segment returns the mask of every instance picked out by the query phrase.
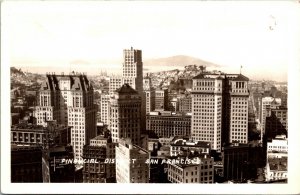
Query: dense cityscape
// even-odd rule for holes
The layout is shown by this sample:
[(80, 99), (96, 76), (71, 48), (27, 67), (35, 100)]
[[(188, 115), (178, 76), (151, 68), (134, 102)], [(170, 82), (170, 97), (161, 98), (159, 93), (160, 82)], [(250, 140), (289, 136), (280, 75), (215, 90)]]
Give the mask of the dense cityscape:
[(186, 64), (180, 69), (165, 71), (144, 73), (142, 50), (131, 48), (123, 50), (122, 76), (109, 75), (104, 71), (97, 75), (90, 75), (80, 72), (46, 72), (42, 75), (11, 67), (11, 183), (25, 182), (64, 183), (230, 183), (287, 183), (288, 133), (287, 82), (253, 80), (242, 73), (242, 67), (235, 75), (215, 70), (209, 71), (206, 64)]

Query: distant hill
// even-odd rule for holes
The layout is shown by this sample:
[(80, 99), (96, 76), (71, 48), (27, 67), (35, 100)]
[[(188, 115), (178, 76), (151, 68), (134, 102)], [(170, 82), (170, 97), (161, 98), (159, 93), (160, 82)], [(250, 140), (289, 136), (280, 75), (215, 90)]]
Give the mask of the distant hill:
[(18, 69), (14, 67), (12, 67), (10, 68), (11, 74), (11, 75), (14, 74), (18, 75), (23, 76), (25, 75), (21, 69)]
[(220, 65), (214, 64), (214, 63), (199, 59), (194, 57), (182, 55), (177, 55), (175, 56), (174, 56), (163, 58), (152, 59), (144, 60), (143, 64), (145, 65), (143, 66), (176, 66), (180, 65), (184, 66), (189, 65), (203, 65), (207, 67), (220, 67)]

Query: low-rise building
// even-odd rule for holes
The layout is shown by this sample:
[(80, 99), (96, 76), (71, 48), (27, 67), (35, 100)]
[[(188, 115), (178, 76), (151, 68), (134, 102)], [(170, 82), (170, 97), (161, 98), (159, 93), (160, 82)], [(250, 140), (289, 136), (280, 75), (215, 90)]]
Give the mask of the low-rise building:
[(171, 142), (170, 145), (170, 155), (172, 156), (176, 156), (181, 155), (192, 152), (192, 153), (205, 154), (210, 154), (211, 145), (210, 142), (197, 141), (193, 141), (189, 140), (189, 137), (179, 136), (175, 136)]
[(158, 137), (170, 137), (178, 135), (187, 136), (189, 136), (191, 131), (191, 115), (169, 113), (161, 112), (150, 112), (150, 114), (146, 115), (146, 129), (154, 131), (156, 133)]
[(208, 156), (209, 155), (205, 155), (197, 158), (200, 158), (199, 163), (184, 164), (180, 163), (176, 164), (176, 163), (172, 164), (168, 164), (168, 180), (172, 183), (213, 183), (214, 181), (214, 162), (213, 158)]
[(285, 180), (288, 178), (287, 167), (287, 157), (283, 157), (279, 158), (269, 158), (267, 164), (265, 174), (266, 181), (272, 181)]
[(30, 124), (23, 123), (11, 126), (11, 143), (14, 144), (21, 144), (38, 145), (42, 145), (51, 142), (55, 142), (61, 144), (70, 143), (71, 139), (71, 127), (67, 127), (67, 126), (57, 124), (55, 121), (48, 121), (47, 123), (47, 127), (43, 127), (42, 125), (38, 125)]
[(85, 145), (83, 149), (83, 159), (85, 159), (87, 163), (84, 163), (83, 170), (83, 183), (110, 183), (115, 181), (115, 148), (116, 144), (112, 142), (110, 137), (100, 135), (90, 140), (90, 145)]
[(285, 135), (278, 135), (277, 137), (270, 142), (267, 143), (267, 150), (268, 154), (273, 153), (287, 153), (288, 151), (288, 140)]

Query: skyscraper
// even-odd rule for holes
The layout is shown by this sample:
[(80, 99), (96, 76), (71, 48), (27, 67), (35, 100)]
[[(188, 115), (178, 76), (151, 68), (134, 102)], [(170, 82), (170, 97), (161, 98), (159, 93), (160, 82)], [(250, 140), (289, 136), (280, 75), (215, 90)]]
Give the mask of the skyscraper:
[(222, 112), (230, 116), (228, 121), (225, 122), (229, 123), (229, 142), (231, 143), (235, 142), (242, 143), (248, 143), (248, 110), (249, 104), (248, 106), (249, 96), (248, 83), (249, 79), (241, 74), (238, 75), (234, 74), (227, 74), (226, 76), (228, 80), (228, 88), (225, 90), (230, 93), (224, 93), (228, 96), (229, 103)]
[(131, 46), (131, 49), (124, 49), (123, 52), (123, 57), (122, 76), (118, 77), (112, 77), (110, 78), (109, 89), (109, 93), (110, 95), (114, 94), (115, 90), (119, 89), (122, 85), (127, 84), (137, 91), (140, 96), (142, 100), (141, 105), (141, 128), (144, 129), (146, 128), (146, 94), (143, 93), (143, 67), (142, 56), (142, 52), (143, 51), (134, 49)]
[(116, 90), (114, 94), (110, 100), (110, 125), (109, 125), (111, 132), (113, 142), (118, 142), (120, 138), (131, 138), (133, 144), (140, 145), (141, 116), (141, 98), (138, 92), (131, 87), (127, 84), (123, 84), (120, 88)]
[(122, 77), (125, 78), (132, 78), (132, 77), (136, 78), (136, 87), (135, 89), (140, 92), (143, 90), (143, 67), (142, 56), (142, 52), (143, 51), (134, 49), (131, 46), (131, 49), (124, 49), (123, 52), (123, 66)]
[(224, 86), (223, 78), (219, 75), (212, 75), (200, 74), (193, 78), (192, 99), (192, 121), (191, 125), (192, 139), (195, 141), (204, 141), (211, 142), (212, 149), (220, 151), (221, 147), (221, 139), (222, 117), (222, 102), (223, 84)]
[(248, 78), (240, 74), (216, 74), (202, 73), (193, 78), (192, 99), (192, 139), (196, 141), (210, 141), (213, 149), (219, 151), (221, 150), (221, 143), (226, 143), (236, 141), (242, 143), (247, 143), (248, 131), (248, 100), (249, 96), (248, 87)]
[(46, 77), (47, 77), (46, 81), (42, 84), (38, 94), (38, 99), (34, 114), (37, 119), (37, 124), (46, 126), (46, 121), (52, 120), (56, 120), (58, 124), (61, 124), (72, 127), (71, 132), (71, 144), (74, 150), (74, 159), (81, 160), (83, 146), (88, 143), (91, 138), (95, 137), (96, 133), (96, 111), (97, 107), (94, 103), (94, 90), (86, 75), (73, 73), (69, 75), (63, 75), (47, 74)]

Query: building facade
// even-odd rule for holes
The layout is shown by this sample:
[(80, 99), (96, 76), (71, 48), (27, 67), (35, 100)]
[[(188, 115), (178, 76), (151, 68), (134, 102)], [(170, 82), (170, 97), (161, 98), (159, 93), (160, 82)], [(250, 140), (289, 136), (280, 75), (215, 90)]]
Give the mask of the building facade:
[(192, 112), (192, 99), (190, 95), (186, 95), (181, 97), (178, 99), (178, 106), (179, 112), (190, 113)]
[(275, 158), (288, 157), (288, 140), (285, 135), (279, 135), (277, 136), (269, 142), (267, 142), (267, 159), (271, 158)]
[(117, 183), (149, 183), (150, 173), (150, 166), (148, 163), (144, 163), (150, 158), (150, 155), (148, 151), (138, 146), (131, 143), (130, 139), (121, 139), (118, 146), (116, 146), (116, 179)]
[(200, 163), (198, 164), (168, 164), (168, 180), (172, 183), (213, 183), (214, 181), (214, 168), (213, 166), (214, 162), (213, 158), (208, 156), (205, 156), (200, 158)]
[(115, 181), (115, 162), (111, 162), (115, 159), (115, 148), (116, 144), (111, 142), (111, 138), (100, 135), (90, 140), (90, 144), (84, 146), (83, 154), (83, 158), (90, 163), (85, 163), (83, 169), (83, 183), (109, 183)]
[(69, 163), (67, 164), (62, 162), (66, 159), (74, 159), (73, 149), (72, 146), (62, 145), (57, 145), (55, 146), (51, 146), (46, 150), (43, 151), (42, 161), (43, 179), (43, 183), (73, 183), (75, 178), (75, 167), (74, 163)]
[(48, 120), (56, 120), (58, 124), (61, 124), (72, 127), (71, 134), (71, 143), (74, 150), (75, 159), (81, 159), (83, 146), (88, 143), (90, 139), (96, 135), (96, 115), (97, 107), (94, 103), (94, 90), (86, 75), (73, 73), (69, 75), (62, 75), (48, 74), (46, 75), (47, 79), (42, 85), (38, 93), (38, 104), (35, 108), (34, 115), (37, 119), (37, 124), (40, 125), (46, 126)]
[(267, 139), (271, 139), (277, 137), (275, 136), (283, 134), (287, 136), (288, 134), (288, 109), (285, 107), (278, 106), (271, 108), (267, 108), (267, 113), (265, 121), (265, 135)]
[(106, 125), (110, 124), (109, 123), (109, 105), (110, 95), (108, 94), (101, 94), (100, 99), (101, 100), (100, 103), (100, 114), (101, 122), (102, 122)]
[(137, 89), (137, 78), (135, 77), (110, 77), (109, 82), (109, 94), (111, 94), (111, 95), (124, 84), (129, 84), (133, 89)]
[(267, 97), (263, 97), (261, 100), (261, 116), (260, 114), (261, 118), (260, 120), (261, 124), (261, 130), (263, 135), (265, 132), (266, 119), (267, 115), (268, 114), (267, 109), (271, 109), (269, 108), (279, 106), (281, 105), (281, 99), (279, 98), (275, 98), (268, 96)]
[(13, 125), (11, 128), (11, 143), (14, 144), (33, 145), (37, 145), (44, 146), (47, 144), (52, 144), (49, 142), (54, 142), (58, 144), (63, 144), (70, 143), (71, 139), (71, 127), (65, 127), (67, 126), (57, 124), (55, 121), (49, 121), (46, 123), (48, 123), (47, 127), (41, 126), (42, 125), (25, 124), (21, 124)]
[(222, 155), (223, 165), (223, 174), (225, 181), (230, 181), (228, 180), (242, 182), (247, 180), (248, 178), (248, 174), (249, 150), (249, 145), (247, 144), (243, 144), (235, 143), (224, 147)]
[(155, 92), (155, 110), (168, 110), (168, 90), (166, 89), (156, 89)]
[(170, 112), (150, 112), (146, 117), (146, 129), (154, 131), (158, 137), (170, 137), (178, 135), (186, 136), (190, 136), (191, 126), (191, 117), (190, 115), (178, 114), (173, 114)]
[(13, 183), (17, 182), (18, 183), (24, 183), (28, 182), (35, 183), (41, 183), (43, 182), (42, 165), (42, 147), (40, 146), (22, 146), (12, 145), (11, 148), (11, 182)]
[(206, 154), (209, 155), (211, 146), (210, 147), (210, 142), (202, 142), (200, 141), (194, 142), (190, 140), (189, 141), (189, 137), (179, 136), (175, 136), (171, 142), (170, 145), (170, 156), (174, 156), (183, 155), (190, 153)]

